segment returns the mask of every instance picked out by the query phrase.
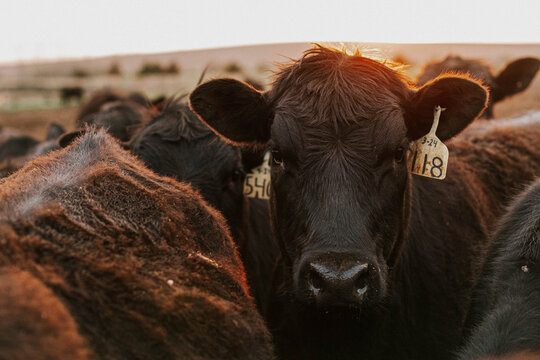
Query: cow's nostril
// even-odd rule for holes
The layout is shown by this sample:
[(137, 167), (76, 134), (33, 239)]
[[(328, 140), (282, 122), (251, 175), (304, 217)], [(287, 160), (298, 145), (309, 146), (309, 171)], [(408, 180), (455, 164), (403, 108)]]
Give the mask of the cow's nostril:
[(312, 292), (316, 297), (324, 286), (324, 281), (321, 276), (319, 272), (315, 269), (311, 268), (309, 272), (308, 279), (309, 287)]
[(367, 271), (364, 271), (358, 275), (354, 282), (355, 291), (358, 296), (362, 296), (363, 295), (367, 292), (368, 286), (369, 277)]

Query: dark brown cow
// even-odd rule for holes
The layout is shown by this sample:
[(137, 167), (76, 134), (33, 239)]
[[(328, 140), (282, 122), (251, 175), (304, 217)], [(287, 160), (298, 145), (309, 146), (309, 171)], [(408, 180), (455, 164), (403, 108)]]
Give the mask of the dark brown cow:
[[(153, 174), (102, 130), (88, 132), (67, 148), (36, 159), (5, 180), (0, 185), (0, 268), (17, 268), (30, 274), (53, 292), (69, 311), (94, 357), (101, 359), (272, 359), (272, 353), (268, 333), (249, 296), (243, 268), (222, 216), (206, 204), (190, 186)], [(10, 334), (0, 333), (0, 338)]]
[(473, 77), (482, 81), (490, 90), (490, 96), (488, 106), (482, 116), (489, 119), (493, 117), (493, 105), (498, 102), (508, 97), (522, 92), (528, 88), (540, 68), (540, 60), (536, 58), (523, 58), (515, 60), (506, 65), (504, 69), (498, 74), (494, 75), (489, 66), (478, 60), (472, 59), (464, 59), (459, 56), (450, 55), (440, 62), (427, 64), (420, 75), (418, 76), (417, 85), (422, 86), (444, 73), (457, 73), (468, 74)]
[[(150, 121), (155, 111), (148, 99), (143, 95), (139, 93), (130, 93), (122, 90), (106, 88), (95, 92), (88, 102), (82, 106), (76, 121), (76, 128), (81, 129), (87, 126), (100, 128), (104, 128), (114, 137), (122, 141), (128, 141), (140, 126)], [(71, 141), (75, 134), (81, 133), (77, 130), (73, 133), (67, 134), (67, 139), (60, 140), (60, 145), (63, 146)]]
[[(322, 47), (314, 47), (298, 60), (282, 68), (269, 92), (262, 93), (235, 79), (216, 79), (201, 85), (190, 95), (191, 108), (208, 124), (232, 143), (269, 144), (272, 150), (271, 220), (281, 251), (282, 260), (270, 322), (280, 354), (287, 359), (449, 359), (461, 340), (464, 318), (469, 304), (473, 282), (479, 272), (490, 229), (507, 201), (521, 185), (540, 175), (540, 123), (494, 129), (481, 136), (451, 140), (481, 114), (487, 103), (488, 91), (476, 81), (460, 76), (438, 78), (418, 90), (411, 88), (400, 73), (380, 62)], [(408, 174), (406, 155), (410, 143), (428, 133), (433, 122), (433, 111), (438, 104), (444, 108), (436, 135), (448, 144), (450, 156), (446, 180), (440, 181)]]
[(140, 126), (150, 121), (155, 111), (148, 99), (143, 94), (132, 92), (132, 93), (116, 89), (106, 89), (95, 92), (92, 97), (81, 109), (77, 118), (76, 125), (78, 129), (71, 133), (65, 135), (59, 142), (61, 146), (65, 146), (74, 138), (80, 134), (85, 126), (89, 126), (107, 129), (108, 133), (121, 141), (129, 141), (132, 136)]
[(144, 95), (137, 93), (131, 93), (123, 90), (117, 89), (104, 88), (93, 93), (91, 98), (82, 106), (77, 117), (76, 127), (80, 127), (84, 126), (83, 119), (90, 115), (94, 114), (100, 111), (101, 107), (107, 103), (116, 101), (131, 100), (143, 106), (147, 107), (151, 105)]
[(150, 121), (153, 113), (149, 108), (141, 105), (131, 100), (127, 99), (107, 103), (101, 106), (100, 110), (96, 113), (87, 116), (80, 121), (79, 126), (89, 126), (106, 129), (108, 133), (117, 139), (124, 142), (129, 141), (139, 128)]

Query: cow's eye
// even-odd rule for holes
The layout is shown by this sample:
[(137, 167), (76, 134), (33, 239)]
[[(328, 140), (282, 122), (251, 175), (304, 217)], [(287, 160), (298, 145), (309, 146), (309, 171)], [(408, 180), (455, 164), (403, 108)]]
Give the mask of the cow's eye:
[(246, 175), (244, 170), (242, 169), (237, 169), (233, 171), (230, 177), (231, 181), (235, 182), (243, 179), (245, 176)]
[(397, 148), (394, 155), (394, 158), (396, 162), (400, 163), (404, 160), (405, 154), (406, 153), (404, 147), (401, 146)]
[(281, 154), (279, 150), (278, 149), (274, 149), (271, 151), (272, 157), (272, 162), (274, 165), (281, 166), (283, 165), (283, 159)]

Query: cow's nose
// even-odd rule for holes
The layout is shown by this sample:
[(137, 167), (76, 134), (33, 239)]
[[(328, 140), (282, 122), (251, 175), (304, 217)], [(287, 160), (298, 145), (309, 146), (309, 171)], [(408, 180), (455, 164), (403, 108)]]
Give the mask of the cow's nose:
[(307, 281), (308, 289), (314, 297), (317, 303), (321, 305), (336, 306), (362, 302), (368, 291), (369, 282), (370, 278), (369, 273), (369, 264), (350, 261), (341, 262), (337, 264), (318, 261), (308, 263), (309, 269), (307, 276)]

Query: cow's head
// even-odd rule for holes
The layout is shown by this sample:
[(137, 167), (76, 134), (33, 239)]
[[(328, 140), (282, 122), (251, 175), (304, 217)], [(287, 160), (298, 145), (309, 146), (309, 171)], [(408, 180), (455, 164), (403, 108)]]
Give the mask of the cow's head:
[(148, 108), (130, 100), (118, 100), (120, 101), (109, 102), (104, 104), (97, 113), (90, 114), (80, 121), (82, 127), (90, 126), (98, 128), (105, 128), (110, 135), (123, 142), (129, 141), (139, 127), (149, 122), (152, 115)]
[(380, 62), (357, 55), (351, 56), (339, 51), (317, 47), (306, 52), (305, 57), (281, 69), (270, 92), (262, 93), (241, 82), (231, 79), (216, 79), (200, 85), (190, 96), (191, 107), (207, 124), (232, 144), (269, 144), (272, 152), (272, 176), (271, 206), (273, 225), (290, 273), (295, 295), (302, 303), (325, 307), (362, 308), (378, 302), (387, 294), (389, 269), (396, 262), (403, 244), (409, 211), (410, 177), (405, 166), (408, 144), (428, 132), (432, 124), (434, 107), (439, 105), (447, 109), (442, 115), (436, 135), (444, 141), (456, 135), (477, 117), (486, 106), (487, 90), (474, 81), (463, 77), (447, 77), (438, 79), (417, 90), (410, 88), (401, 74)]
[(443, 73), (459, 73), (468, 74), (473, 77), (482, 81), (490, 90), (490, 97), (487, 109), (484, 111), (483, 116), (489, 119), (493, 117), (493, 105), (498, 102), (510, 96), (523, 92), (530, 85), (534, 78), (540, 67), (540, 60), (536, 58), (522, 58), (514, 60), (506, 65), (497, 75), (493, 74), (489, 66), (478, 60), (470, 59), (464, 59), (459, 56), (450, 55), (443, 60), (439, 62), (427, 64), (418, 78), (417, 85), (422, 86)]

